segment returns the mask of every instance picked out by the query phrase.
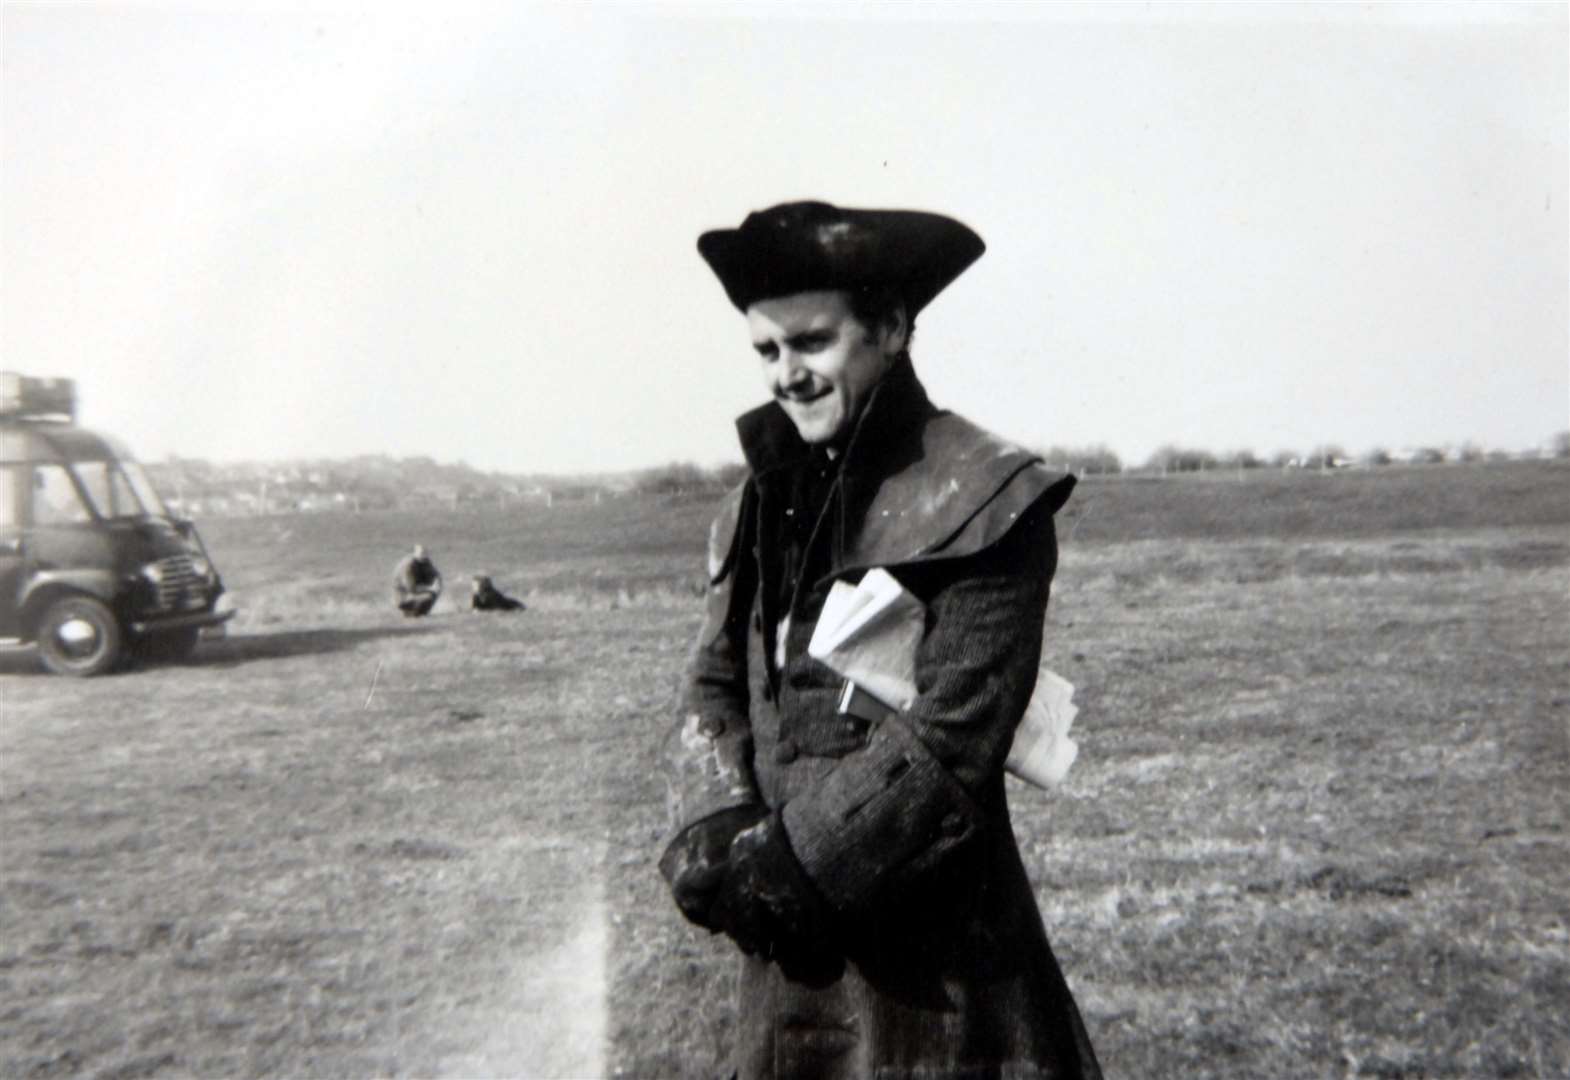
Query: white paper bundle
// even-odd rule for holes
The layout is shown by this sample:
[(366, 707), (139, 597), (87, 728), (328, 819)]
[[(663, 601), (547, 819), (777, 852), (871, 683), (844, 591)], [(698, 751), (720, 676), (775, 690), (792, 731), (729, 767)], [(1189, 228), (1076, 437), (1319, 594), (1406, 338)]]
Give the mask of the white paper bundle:
[[(925, 612), (922, 603), (883, 568), (869, 570), (857, 586), (837, 581), (831, 589), (808, 646), (809, 655), (822, 662), (891, 709), (903, 712), (915, 699), (915, 657), (924, 629)], [(1074, 687), (1060, 676), (1043, 666), (1039, 671), (1036, 686), (1017, 731), (1005, 767), (1021, 779), (1045, 789), (1061, 783), (1077, 755), (1077, 746), (1068, 733), (1078, 709), (1071, 702)]]
[(1078, 746), (1068, 734), (1078, 710), (1072, 702), (1073, 685), (1043, 665), (1038, 671), (1036, 686), (1015, 734), (1005, 767), (1017, 777), (1044, 788), (1061, 784), (1077, 756)]
[(925, 611), (921, 602), (886, 571), (876, 567), (865, 574), (857, 587), (838, 581), (831, 588), (808, 646), (808, 653), (898, 712), (908, 708), (915, 697), (915, 658), (924, 628)]

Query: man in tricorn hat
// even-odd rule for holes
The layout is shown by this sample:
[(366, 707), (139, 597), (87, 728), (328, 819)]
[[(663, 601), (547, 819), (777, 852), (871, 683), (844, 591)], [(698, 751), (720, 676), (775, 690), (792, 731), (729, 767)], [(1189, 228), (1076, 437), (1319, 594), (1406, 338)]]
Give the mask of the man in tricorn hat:
[[(1101, 1074), (1080, 1016), (1055, 960), (1013, 838), (1004, 791), (1003, 762), (1035, 681), (1056, 550), (1052, 518), (1075, 482), (1046, 468), (1038, 458), (929, 403), (907, 351), (918, 313), (985, 250), (980, 237), (958, 221), (928, 213), (842, 209), (809, 201), (751, 213), (738, 228), (705, 232), (697, 247), (746, 321), (772, 401), (737, 421), (750, 475), (727, 499), (710, 533), (707, 614), (686, 678), (681, 715), (667, 746), (674, 829), (659, 866), (686, 918), (734, 940), (743, 957), (736, 1069), (738, 1077), (1096, 1077)], [(916, 658), (917, 697), (901, 712), (870, 721), (837, 710), (844, 680), (806, 651), (832, 583), (856, 581), (870, 568), (884, 568), (925, 605), (925, 623)]]

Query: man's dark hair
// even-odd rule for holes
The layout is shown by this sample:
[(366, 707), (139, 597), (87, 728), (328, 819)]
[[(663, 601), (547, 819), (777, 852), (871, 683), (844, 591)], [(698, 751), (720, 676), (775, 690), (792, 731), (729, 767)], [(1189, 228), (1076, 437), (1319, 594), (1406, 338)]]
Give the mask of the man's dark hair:
[(871, 343), (880, 327), (894, 324), (898, 312), (904, 311), (906, 315), (906, 348), (907, 352), (914, 335), (915, 319), (910, 314), (902, 294), (897, 289), (886, 286), (864, 286), (846, 291), (847, 305), (851, 314), (867, 330), (867, 341)]

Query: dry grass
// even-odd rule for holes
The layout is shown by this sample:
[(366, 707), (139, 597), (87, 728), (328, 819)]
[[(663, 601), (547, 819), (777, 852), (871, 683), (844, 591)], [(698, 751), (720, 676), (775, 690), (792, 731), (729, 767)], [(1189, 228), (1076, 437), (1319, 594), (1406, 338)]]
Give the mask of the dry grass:
[[(568, 1046), (540, 991), (571, 992), (577, 984), (535, 983), (563, 941), (605, 942), (605, 925), (585, 915), (607, 905), (603, 869), (617, 840), (617, 769), (654, 715), (663, 715), (690, 614), (605, 612), (491, 619), (453, 614), (418, 623), (368, 611), (345, 627), (312, 626), (324, 614), (301, 611), (301, 628), (273, 632), (239, 623), (231, 640), (207, 645), (190, 668), (149, 668), (107, 680), (65, 683), (12, 668), (5, 678), (0, 813), (5, 848), (0, 881), (0, 985), (5, 998), (0, 1075), (557, 1075)], [(577, 1061), (603, 1061), (602, 1016)], [(599, 1000), (604, 979), (585, 970)]]
[(1109, 1065), (1124, 1075), (1560, 1076), (1570, 1064), (1570, 1039), (1554, 1019), (1570, 988), (1564, 897), (1570, 887), (1562, 792), (1570, 786), (1570, 631), (1567, 566), (1511, 569), (1510, 551), (1555, 543), (1551, 535), (1479, 536), (1480, 561), (1413, 573), (1399, 541), (1384, 564), (1368, 546), (1323, 545), (1328, 572), (1318, 576), (1060, 590), (1054, 614), (1055, 662), (1084, 689), (1085, 755), (1062, 800), (1019, 791), (1017, 824), (1045, 890), (1048, 920)]
[[(663, 822), (656, 750), (695, 621), (706, 508), (641, 502), (494, 518), (306, 518), (214, 523), (203, 530), (243, 610), (229, 641), (205, 645), (196, 662), (81, 683), (45, 678), (17, 659), (0, 662), (0, 1076), (710, 1075), (721, 1059), (731, 1026), (729, 952), (675, 917), (652, 867)], [(1463, 508), (1445, 529), (1392, 526), (1389, 503), (1361, 489), (1328, 520), (1317, 511), (1335, 477), (1296, 477), (1296, 511), (1274, 474), (1247, 500), (1214, 480), (1084, 485), (1092, 517), (1065, 521), (1065, 552), (1048, 631), (1053, 664), (1079, 686), (1081, 759), (1060, 795), (1012, 788), (1016, 827), (1054, 943), (1113, 1076), (1558, 1076), (1570, 1072), (1570, 1039), (1558, 1017), (1570, 993), (1569, 875), (1562, 792), (1570, 788), (1570, 511), (1546, 522), (1566, 473), (1525, 468), (1364, 473), (1356, 484), (1425, 482), (1418, 517), (1463, 498), (1486, 501), (1486, 520)], [(416, 537), (431, 545), (451, 581), (482, 570), (532, 605), (519, 616), (478, 616), (443, 605), (431, 620), (402, 621), (385, 600), (392, 562)], [(1147, 501), (1168, 507), (1182, 540), (1159, 541), (1142, 524)], [(1193, 535), (1220, 498), (1232, 499), (1216, 538)], [(1295, 514), (1314, 522), (1301, 534), (1280, 526)]]

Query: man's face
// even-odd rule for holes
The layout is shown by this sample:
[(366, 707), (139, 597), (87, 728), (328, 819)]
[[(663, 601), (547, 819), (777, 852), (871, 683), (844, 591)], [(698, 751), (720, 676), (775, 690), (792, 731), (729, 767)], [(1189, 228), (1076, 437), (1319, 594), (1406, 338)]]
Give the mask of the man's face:
[(904, 344), (903, 320), (894, 327), (881, 327), (872, 333), (852, 315), (842, 291), (813, 291), (759, 301), (747, 308), (747, 319), (753, 345), (760, 357), (766, 386), (793, 422), (803, 440), (811, 444), (832, 443), (848, 433), (874, 387)]

